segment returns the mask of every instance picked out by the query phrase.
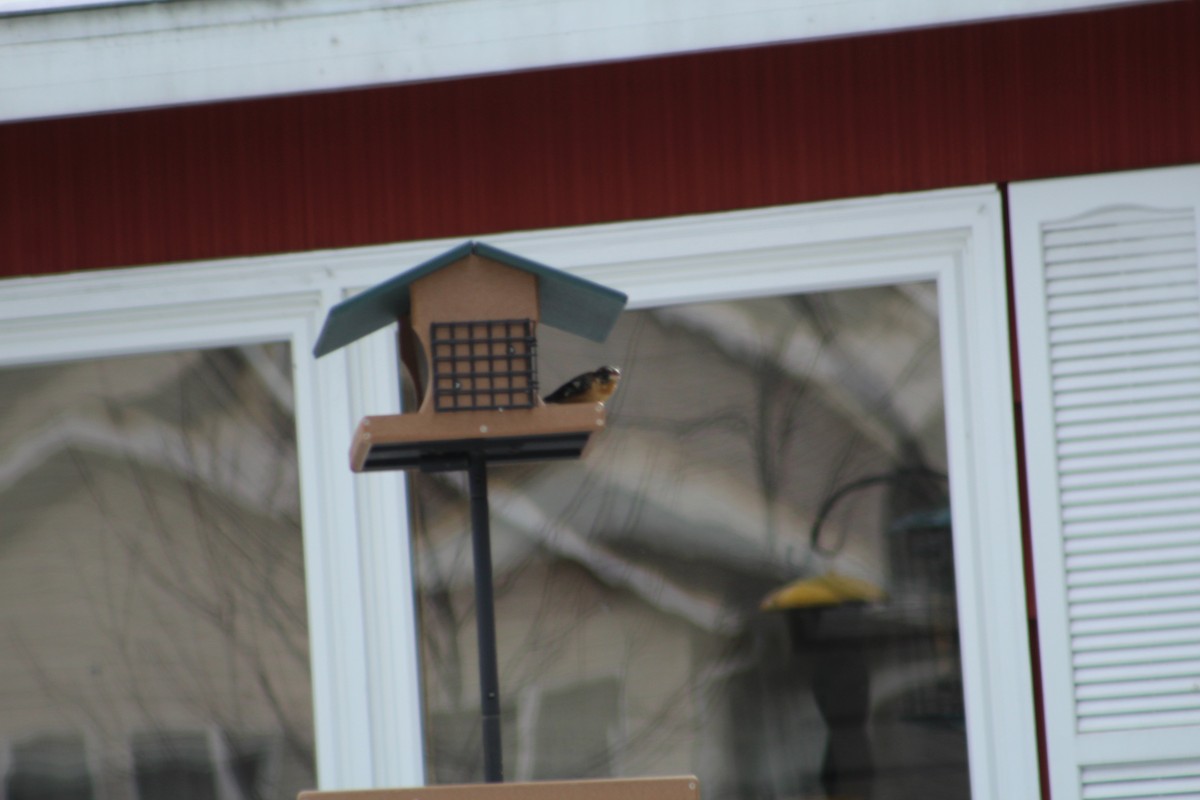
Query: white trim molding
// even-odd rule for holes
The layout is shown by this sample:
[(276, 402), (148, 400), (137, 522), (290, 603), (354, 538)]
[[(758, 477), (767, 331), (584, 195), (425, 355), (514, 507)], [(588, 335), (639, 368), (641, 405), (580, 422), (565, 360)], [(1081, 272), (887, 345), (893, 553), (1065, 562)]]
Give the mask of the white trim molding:
[(295, 258), (278, 262), (254, 261), (110, 271), (60, 277), (8, 280), (0, 308), (0, 367), (270, 341), (289, 341), (294, 360), (296, 422), (305, 554), (318, 776), (323, 787), (368, 787), (374, 784), (369, 731), (371, 715), (359, 548), (354, 521), (358, 512), (340, 433), (350, 425), (349, 379), (343, 363), (315, 364), (309, 355), (326, 310), (338, 297), (317, 270), (296, 269)]
[(194, 2), (56, 3), (75, 7), (41, 14), (38, 0), (0, 0), (0, 122), (24, 119), (411, 82), (767, 44), (1024, 15), (1054, 13), (1123, 4), (1120, 0), (910, 0), (902, 3), (877, 0), (499, 0), (223, 0)]
[[(972, 794), (977, 800), (1037, 797), (1039, 789), (1018, 502), (1000, 198), (994, 186), (487, 237), (495, 245), (629, 293), (630, 308), (914, 281), (936, 281), (938, 292)], [(419, 784), (423, 779), (417, 645), (401, 474), (351, 476), (345, 456), (353, 423), (363, 414), (393, 413), (397, 407), (394, 333), (382, 330), (316, 362), (307, 355), (326, 310), (348, 292), (376, 284), (459, 243), (457, 239), (5, 282), (0, 304), (0, 364), (71, 358), (162, 348), (280, 336), (293, 342), (306, 536), (310, 569), (310, 601), (321, 784), (328, 788)]]

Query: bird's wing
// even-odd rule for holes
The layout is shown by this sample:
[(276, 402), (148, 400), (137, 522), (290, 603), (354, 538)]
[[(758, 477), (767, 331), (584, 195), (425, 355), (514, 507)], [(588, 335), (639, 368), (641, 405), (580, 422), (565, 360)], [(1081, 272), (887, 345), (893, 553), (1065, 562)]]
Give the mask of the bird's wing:
[(577, 376), (561, 386), (552, 393), (544, 398), (544, 402), (551, 403), (561, 403), (566, 402), (585, 393), (590, 387), (592, 380), (591, 372)]

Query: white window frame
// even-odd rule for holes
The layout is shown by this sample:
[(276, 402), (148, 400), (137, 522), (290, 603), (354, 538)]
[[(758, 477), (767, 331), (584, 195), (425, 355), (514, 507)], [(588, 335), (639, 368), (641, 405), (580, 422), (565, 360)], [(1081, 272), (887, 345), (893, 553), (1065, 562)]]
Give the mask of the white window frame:
[[(6, 281), (0, 297), (0, 366), (281, 339), (293, 347), (320, 785), (325, 789), (422, 784), (420, 686), (402, 472), (352, 476), (346, 453), (357, 418), (397, 410), (395, 336), (381, 331), (320, 360), (310, 358), (311, 346), (329, 308), (349, 293), (380, 282), (460, 242), (452, 240)], [(918, 281), (937, 282), (971, 780), (974, 800), (1039, 796), (1017, 486), (1001, 210), (998, 191), (991, 186), (700, 216), (488, 236), (489, 243), (629, 293), (631, 308)]]
[[(372, 726), (380, 723), (372, 690), (381, 665), (402, 679), (405, 668), (384, 662), (365, 632), (383, 609), (366, 602), (361, 559), (365, 558), (355, 528), (360, 506), (342, 442), (353, 418), (345, 358), (314, 362), (310, 353), (326, 309), (341, 299), (342, 293), (323, 264), (329, 257), (294, 256), (275, 259), (249, 259), (5, 281), (0, 301), (0, 367), (271, 341), (289, 342), (294, 364), (295, 404), (308, 602), (318, 776), (321, 786), (344, 788), (374, 786), (379, 755), (370, 746), (379, 739)], [(384, 762), (402, 773), (420, 775), (420, 755), (393, 750)], [(413, 721), (404, 735), (419, 740), (419, 714), (414, 710), (401, 718)], [(390, 623), (402, 627), (412, 614), (399, 616)], [(415, 662), (408, 665), (411, 680), (415, 680)]]

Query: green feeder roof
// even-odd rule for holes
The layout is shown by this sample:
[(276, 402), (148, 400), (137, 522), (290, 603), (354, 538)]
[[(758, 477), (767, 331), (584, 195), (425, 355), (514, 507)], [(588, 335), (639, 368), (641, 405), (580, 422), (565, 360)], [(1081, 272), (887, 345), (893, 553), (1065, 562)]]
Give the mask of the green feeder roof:
[(340, 303), (330, 310), (314, 348), (314, 355), (320, 358), (406, 316), (410, 308), (410, 286), (415, 281), (472, 254), (536, 275), (538, 282), (541, 323), (599, 342), (606, 338), (627, 302), (627, 296), (623, 293), (477, 241), (469, 241)]

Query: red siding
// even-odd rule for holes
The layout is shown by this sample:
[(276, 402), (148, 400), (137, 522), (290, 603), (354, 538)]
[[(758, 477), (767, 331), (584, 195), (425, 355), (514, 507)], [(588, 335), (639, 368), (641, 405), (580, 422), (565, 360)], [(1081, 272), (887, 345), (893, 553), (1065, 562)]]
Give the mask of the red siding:
[(1200, 161), (1200, 0), (1183, 0), (1107, 11), (357, 91), (0, 125), (0, 275), (19, 275), (571, 225)]

